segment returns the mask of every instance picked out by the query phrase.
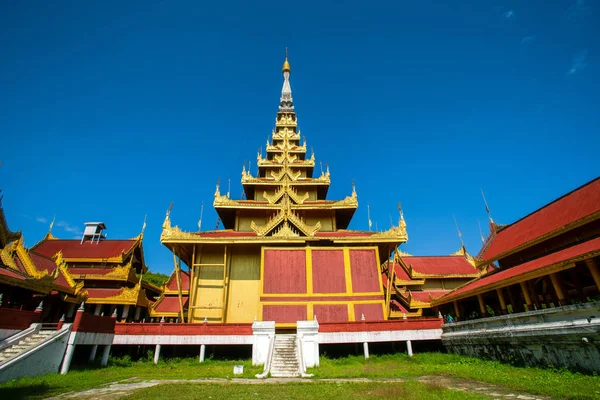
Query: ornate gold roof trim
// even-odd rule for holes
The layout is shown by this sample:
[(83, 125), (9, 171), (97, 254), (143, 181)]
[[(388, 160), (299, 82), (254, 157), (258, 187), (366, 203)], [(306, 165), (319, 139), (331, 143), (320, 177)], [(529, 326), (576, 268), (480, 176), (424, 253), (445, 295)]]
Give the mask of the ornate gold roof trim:
[(23, 239), (22, 237), (12, 243), (13, 248), (26, 271), (28, 275), (37, 278), (42, 278), (48, 275), (48, 271), (45, 270), (41, 271), (37, 269), (37, 268), (31, 259), (28, 252), (23, 245)]
[(85, 303), (92, 304), (111, 304), (134, 305), (146, 306), (150, 303), (146, 295), (145, 289), (141, 288), (140, 282), (131, 288), (124, 287), (119, 295), (102, 298), (88, 298)]
[[(12, 242), (17, 240), (22, 236), (21, 231), (14, 232), (10, 230), (8, 226), (3, 208), (0, 203), (0, 243), (1, 243), (5, 246)], [(2, 197), (0, 194), (0, 202), (1, 202)]]

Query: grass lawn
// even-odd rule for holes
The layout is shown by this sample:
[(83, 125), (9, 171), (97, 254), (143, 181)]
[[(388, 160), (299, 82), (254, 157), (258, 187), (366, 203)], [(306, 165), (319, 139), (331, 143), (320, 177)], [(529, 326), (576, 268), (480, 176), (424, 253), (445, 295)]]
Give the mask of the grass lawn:
[[(368, 360), (355, 356), (337, 359), (321, 358), (321, 366), (310, 370), (316, 378), (409, 378), (421, 376), (443, 376), (461, 378), (500, 385), (518, 391), (551, 396), (558, 399), (600, 399), (600, 377), (583, 375), (566, 371), (532, 368), (521, 368), (490, 361), (439, 353), (422, 353), (410, 358), (403, 354), (373, 356)], [(158, 366), (149, 361), (133, 362), (126, 357), (122, 359), (110, 359), (108, 367), (91, 366), (83, 368), (75, 368), (66, 375), (53, 374), (34, 378), (25, 378), (0, 384), (0, 399), (40, 399), (67, 392), (86, 390), (104, 384), (135, 377), (137, 381), (159, 379), (233, 378), (233, 365), (245, 365), (243, 378), (254, 378), (255, 374), (262, 372), (262, 367), (251, 367), (251, 361), (234, 361), (208, 360), (200, 365), (197, 358), (181, 359), (162, 359)], [(254, 396), (265, 399), (274, 398), (330, 398), (332, 394), (355, 398), (473, 398), (456, 391), (447, 391), (441, 387), (410, 381), (399, 383), (331, 383), (268, 385), (212, 385), (192, 383), (184, 385), (160, 385), (161, 389), (155, 388), (142, 389), (133, 393), (131, 398), (152, 398), (166, 387), (177, 394), (178, 399), (193, 398), (199, 389), (205, 398), (221, 399), (226, 392), (228, 398), (246, 398)], [(204, 395), (209, 392), (215, 395)]]
[(213, 384), (161, 385), (136, 391), (126, 398), (145, 400), (170, 398), (175, 397), (179, 400), (198, 399), (200, 395), (204, 399), (227, 399), (231, 400), (244, 399), (300, 399), (331, 400), (335, 398), (352, 399), (395, 399), (418, 400), (457, 399), (484, 399), (481, 396), (447, 389), (435, 385), (409, 381), (402, 383), (325, 383), (321, 382), (309, 384), (305, 383), (291, 383), (275, 385), (225, 385)]
[(392, 355), (375, 356), (367, 360), (360, 356), (350, 356), (345, 358), (333, 359), (321, 357), (320, 366), (309, 371), (319, 378), (348, 378), (352, 377), (391, 378), (409, 377), (429, 375), (440, 375), (474, 380), (499, 385), (534, 394), (548, 395), (560, 399), (600, 399), (600, 377), (584, 375), (563, 370), (517, 367), (492, 361), (441, 353), (423, 353), (410, 357), (404, 354), (397, 353)]
[(186, 358), (184, 359), (164, 359), (156, 365), (149, 361), (141, 362), (132, 362), (126, 359), (109, 359), (109, 367), (103, 368), (97, 365), (82, 367), (75, 366), (67, 375), (52, 374), (33, 378), (23, 378), (5, 383), (0, 385), (0, 399), (40, 399), (72, 391), (83, 391), (104, 384), (135, 377), (139, 380), (164, 379), (233, 378), (233, 365), (244, 365), (244, 374), (235, 377), (254, 378), (256, 374), (263, 372), (263, 367), (253, 367), (250, 360), (238, 361), (206, 360), (203, 364), (199, 363), (197, 358)]

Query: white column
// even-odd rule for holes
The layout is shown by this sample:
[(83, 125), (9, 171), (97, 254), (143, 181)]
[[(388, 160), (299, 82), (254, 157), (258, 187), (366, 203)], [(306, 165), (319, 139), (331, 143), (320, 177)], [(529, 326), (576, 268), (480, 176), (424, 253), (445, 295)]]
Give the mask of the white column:
[(111, 345), (106, 345), (104, 348), (104, 349), (101, 362), (101, 366), (106, 366), (108, 361), (109, 356), (111, 347)]
[(125, 305), (123, 309), (122, 316), (121, 315), (121, 320), (125, 320), (127, 319), (130, 306), (129, 305)]
[(95, 359), (98, 347), (98, 345), (93, 345), (91, 350), (90, 353), (89, 357), (89, 361), (94, 361)]
[(102, 304), (97, 304), (95, 308), (94, 314), (96, 315), (100, 315), (101, 310), (102, 306)]
[(142, 310), (141, 307), (137, 306), (135, 312), (134, 321), (136, 321), (136, 322), (140, 320), (141, 310)]
[(302, 344), (302, 355), (305, 367), (308, 368), (319, 366), (319, 348), (318, 333), (319, 325), (317, 320), (311, 320), (307, 321), (297, 321), (297, 334)]
[(205, 344), (202, 344), (200, 348), (199, 362), (201, 363), (204, 362), (205, 358), (205, 354), (206, 346)]
[(412, 345), (411, 340), (407, 340), (406, 343), (407, 349), (407, 353), (409, 357), (412, 357), (413, 355)]
[(159, 360), (161, 348), (161, 345), (159, 344), (157, 344), (155, 348), (154, 357), (154, 364), (157, 364)]
[(364, 342), (363, 345), (364, 354), (364, 358), (367, 359), (369, 358), (369, 351), (368, 342)]
[(252, 365), (264, 365), (267, 360), (270, 344), (270, 339), (275, 337), (275, 321), (254, 321), (252, 326), (253, 332)]
[(65, 374), (69, 371), (70, 366), (73, 356), (75, 348), (75, 344), (68, 344), (66, 352), (64, 356), (60, 373), (64, 375)]

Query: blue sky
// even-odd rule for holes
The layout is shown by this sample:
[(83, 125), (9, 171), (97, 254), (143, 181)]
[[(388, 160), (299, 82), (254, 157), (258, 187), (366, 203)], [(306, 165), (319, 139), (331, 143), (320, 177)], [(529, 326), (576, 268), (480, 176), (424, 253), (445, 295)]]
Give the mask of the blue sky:
[(371, 218), (381, 231), (397, 220), (397, 202), (402, 202), (410, 238), (404, 250), (414, 254), (450, 254), (460, 246), (452, 216), (456, 217), (469, 251), (476, 254), (480, 246), (478, 220), (487, 233), (486, 214), (479, 188), (484, 188), (495, 221), (507, 224), (599, 175), (600, 57), (600, 4), (589, 0), (523, 1), (470, 1), (444, 2), (198, 2), (117, 1), (95, 2), (4, 2), (0, 16), (0, 131), (2, 136), (0, 182), (5, 210), (11, 229), (22, 229), (30, 246), (43, 237), (54, 214), (57, 222), (52, 233), (61, 238), (79, 237), (85, 221), (101, 220), (107, 224), (109, 238), (129, 238), (139, 234), (146, 213), (149, 219), (144, 242), (147, 264), (155, 271), (170, 272), (173, 256), (158, 242), (165, 211), (173, 200), (172, 222), (187, 230), (196, 230), (202, 202), (204, 207), (203, 229), (213, 229), (217, 218), (211, 203), (218, 178), (225, 188), (230, 178), (232, 197), (241, 196), (241, 169), (245, 160), (255, 164), (257, 149), (264, 145), (274, 123), (282, 81), (281, 72), (285, 46), (290, 47), (291, 81), (301, 130), (318, 161), (329, 164), (333, 179), (328, 198), (339, 199), (351, 193), (351, 180), (355, 181), (360, 203), (351, 229), (367, 229), (367, 205), (371, 205)]

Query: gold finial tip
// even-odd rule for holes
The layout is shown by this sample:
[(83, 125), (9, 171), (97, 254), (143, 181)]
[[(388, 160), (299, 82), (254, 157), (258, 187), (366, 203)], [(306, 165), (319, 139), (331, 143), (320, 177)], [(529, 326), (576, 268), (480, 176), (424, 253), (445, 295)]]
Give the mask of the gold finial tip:
[(291, 68), (288, 59), (288, 49), (286, 46), (286, 55), (284, 63), (282, 68), (282, 72), (284, 73), (286, 72), (291, 73)]

